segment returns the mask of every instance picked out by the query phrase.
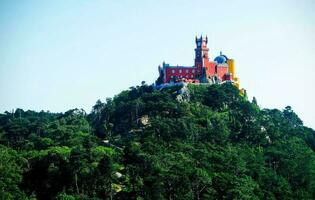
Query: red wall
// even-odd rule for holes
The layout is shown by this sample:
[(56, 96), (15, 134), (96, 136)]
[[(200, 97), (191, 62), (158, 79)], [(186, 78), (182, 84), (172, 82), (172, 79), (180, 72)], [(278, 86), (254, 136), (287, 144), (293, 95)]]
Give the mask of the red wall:
[[(198, 69), (194, 67), (187, 68), (185, 67), (174, 67), (172, 68), (166, 68), (166, 78), (165, 82), (170, 82), (170, 81), (172, 78), (172, 76), (177, 76), (179, 78), (194, 79), (194, 78), (200, 69)], [(174, 74), (173, 72), (174, 69)]]
[(215, 69), (216, 63), (214, 62), (210, 62), (212, 61), (205, 60), (204, 64), (205, 62), (206, 74), (207, 78), (209, 76), (213, 76), (215, 73)]
[[(166, 68), (165, 71), (165, 77), (166, 75), (165, 83), (167, 83), (171, 81), (172, 80), (172, 76), (175, 76), (179, 78), (191, 79), (195, 79), (194, 78), (202, 73), (202, 68), (198, 67), (182, 67), (178, 66), (180, 67), (174, 67)], [(223, 81), (225, 80), (229, 80), (229, 76), (224, 75), (228, 72), (228, 66), (216, 65), (216, 62), (205, 60), (204, 61), (206, 72), (207, 77), (212, 76), (215, 74)]]
[(218, 77), (222, 80), (224, 80), (224, 76), (228, 71), (228, 67), (227, 66), (223, 66), (217, 65), (217, 73)]

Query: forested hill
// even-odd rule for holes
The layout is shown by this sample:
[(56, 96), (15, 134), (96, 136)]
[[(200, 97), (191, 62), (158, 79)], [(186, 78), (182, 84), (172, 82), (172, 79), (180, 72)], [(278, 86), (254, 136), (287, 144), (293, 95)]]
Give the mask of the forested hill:
[(258, 108), (256, 101), (250, 102), (233, 86), (229, 84), (205, 86), (188, 85), (188, 89), (171, 88), (160, 91), (144, 84), (122, 92), (104, 103), (98, 101), (90, 114), (78, 109), (70, 110), (64, 113), (35, 112), (18, 109), (0, 115), (0, 199), (41, 199), (45, 200), (106, 199), (156, 199), (160, 200), (197, 199), (315, 199), (315, 131), (304, 126), (301, 120), (288, 105), (284, 110)]

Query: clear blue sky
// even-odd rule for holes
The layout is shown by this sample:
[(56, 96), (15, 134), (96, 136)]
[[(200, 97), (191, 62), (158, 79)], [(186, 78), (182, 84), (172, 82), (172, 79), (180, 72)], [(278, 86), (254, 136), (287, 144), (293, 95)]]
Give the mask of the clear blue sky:
[(157, 66), (165, 60), (171, 64), (193, 65), (195, 35), (208, 35), (211, 59), (219, 54), (220, 49), (229, 57), (235, 59), (237, 74), (240, 78), (242, 87), (246, 88), (250, 97), (256, 96), (259, 105), (263, 107), (283, 109), (286, 105), (291, 105), (306, 125), (315, 128), (315, 77), (315, 0), (286, 0), (246, 1), (236, 0), (230, 1), (188, 0), (150, 0), (108, 0), (76, 0), (34, 1), (0, 0), (0, 112), (17, 108), (36, 110), (49, 110), (53, 112), (62, 112), (75, 107), (82, 108), (89, 112), (97, 99), (104, 100), (131, 86), (138, 85), (142, 80), (152, 84), (158, 75)]

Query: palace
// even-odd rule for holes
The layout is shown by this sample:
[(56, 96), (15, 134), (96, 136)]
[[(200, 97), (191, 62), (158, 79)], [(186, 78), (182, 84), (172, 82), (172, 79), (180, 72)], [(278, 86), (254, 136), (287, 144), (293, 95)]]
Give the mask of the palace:
[(240, 89), (240, 83), (238, 77), (235, 76), (235, 69), (234, 60), (229, 58), (225, 55), (223, 55), (220, 51), (220, 55), (216, 57), (213, 61), (211, 61), (208, 54), (209, 50), (207, 46), (208, 42), (208, 38), (202, 36), (199, 38), (196, 37), (195, 42), (196, 43), (195, 54), (194, 66), (172, 66), (164, 62), (163, 62), (162, 66), (158, 66), (159, 76), (156, 82), (157, 85), (169, 83), (185, 82), (188, 83), (216, 83), (231, 82), (235, 84)]

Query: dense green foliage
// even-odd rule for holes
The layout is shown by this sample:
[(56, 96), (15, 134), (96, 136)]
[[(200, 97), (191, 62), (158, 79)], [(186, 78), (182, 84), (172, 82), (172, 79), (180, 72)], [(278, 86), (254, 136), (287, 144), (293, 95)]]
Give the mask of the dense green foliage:
[(260, 109), (257, 105), (257, 100), (250, 102), (231, 84), (204, 86), (189, 85), (189, 98), (178, 98), (178, 87), (157, 91), (144, 84), (123, 92), (103, 103), (99, 100), (88, 115), (82, 110), (75, 109), (62, 113), (36, 112), (19, 109), (11, 113), (7, 112), (0, 115), (0, 199), (51, 199), (64, 200), (87, 199), (218, 199), (315, 199), (315, 131), (303, 126), (302, 122), (289, 106), (282, 111), (275, 109)]

